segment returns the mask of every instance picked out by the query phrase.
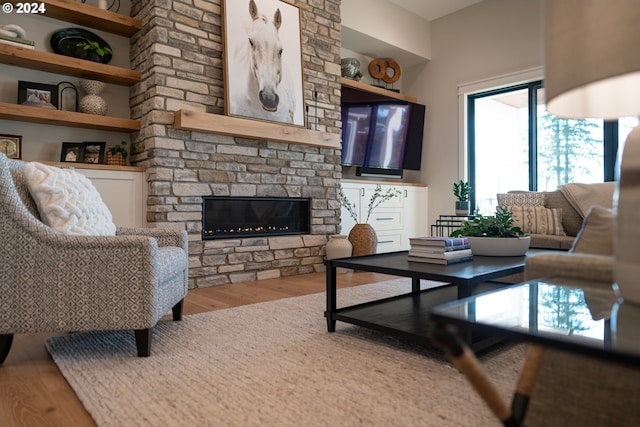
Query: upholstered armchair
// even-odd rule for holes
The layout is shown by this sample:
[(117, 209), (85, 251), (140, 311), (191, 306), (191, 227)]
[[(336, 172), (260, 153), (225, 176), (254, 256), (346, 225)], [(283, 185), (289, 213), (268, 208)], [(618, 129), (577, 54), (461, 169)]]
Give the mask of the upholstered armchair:
[(0, 154), (0, 241), (4, 258), (0, 271), (0, 365), (4, 361), (10, 350), (14, 333), (75, 332), (94, 330), (134, 330), (138, 356), (149, 356), (151, 345), (151, 328), (171, 310), (174, 320), (181, 320), (183, 300), (187, 293), (188, 277), (187, 232), (162, 229), (114, 228), (113, 235), (73, 235), (57, 231), (44, 223), (25, 179), (25, 163)]
[[(640, 424), (640, 368), (620, 363), (607, 362), (587, 356), (554, 349), (546, 349), (534, 391), (526, 420), (528, 425), (545, 426), (602, 426), (606, 425), (627, 426)], [(586, 301), (592, 316), (595, 320), (608, 316), (617, 298), (613, 290), (614, 273), (613, 239), (616, 216), (611, 210), (595, 205), (589, 211), (570, 251), (563, 253), (545, 253), (526, 258), (525, 279), (546, 278), (555, 283), (579, 283), (584, 289)]]

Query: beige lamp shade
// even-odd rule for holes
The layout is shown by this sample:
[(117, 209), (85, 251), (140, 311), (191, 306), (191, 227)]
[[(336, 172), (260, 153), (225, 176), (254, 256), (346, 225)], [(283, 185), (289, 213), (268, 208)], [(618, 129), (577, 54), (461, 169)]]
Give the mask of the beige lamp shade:
[(640, 116), (640, 0), (545, 0), (544, 7), (545, 85), (547, 110), (554, 115), (565, 118), (592, 118), (615, 119), (625, 116)]

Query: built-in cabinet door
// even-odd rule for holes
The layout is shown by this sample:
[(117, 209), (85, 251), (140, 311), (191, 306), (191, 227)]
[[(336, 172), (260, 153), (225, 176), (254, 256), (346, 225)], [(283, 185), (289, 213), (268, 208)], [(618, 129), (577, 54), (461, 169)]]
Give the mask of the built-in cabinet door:
[(361, 221), (361, 201), (365, 190), (363, 186), (361, 186), (350, 184), (343, 184), (342, 189), (343, 193), (351, 205), (357, 218), (355, 221), (344, 206), (341, 207), (341, 229), (340, 234), (348, 235), (355, 224)]
[(409, 237), (427, 236), (427, 188), (423, 186), (405, 185), (401, 183), (381, 185), (381, 190), (384, 195), (388, 189), (394, 189), (400, 192), (391, 199), (382, 203), (374, 209), (367, 219), (371, 199), (375, 192), (376, 184), (366, 183), (342, 182), (342, 189), (357, 215), (357, 221), (353, 219), (344, 207), (341, 210), (341, 234), (348, 235), (354, 224), (366, 222), (372, 226), (376, 232), (378, 239), (377, 253), (389, 252), (409, 249)]
[(427, 205), (427, 187), (407, 186), (402, 189), (403, 193), (403, 199), (405, 219), (405, 228), (406, 236), (403, 247), (409, 248), (409, 244), (408, 239), (414, 237), (429, 236), (428, 230)]
[(94, 169), (82, 169), (78, 168), (76, 171), (88, 177), (94, 185), (112, 214), (114, 223), (118, 226), (129, 227), (144, 227), (146, 224), (145, 218), (146, 206), (146, 181), (144, 172), (100, 170)]

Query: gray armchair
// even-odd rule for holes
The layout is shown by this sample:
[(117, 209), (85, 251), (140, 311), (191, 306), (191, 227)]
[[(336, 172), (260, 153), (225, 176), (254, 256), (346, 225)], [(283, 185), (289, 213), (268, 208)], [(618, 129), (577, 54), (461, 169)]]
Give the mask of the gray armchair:
[(0, 244), (5, 258), (0, 269), (0, 365), (4, 362), (10, 350), (14, 333), (61, 332), (96, 330), (134, 330), (138, 356), (149, 356), (151, 345), (151, 330), (161, 317), (172, 310), (173, 320), (181, 320), (183, 300), (187, 293), (188, 277), (187, 232), (161, 229), (140, 229), (118, 228), (115, 236), (88, 236), (66, 235), (52, 229), (40, 221), (39, 214), (22, 175), (23, 162), (9, 159), (0, 153)]

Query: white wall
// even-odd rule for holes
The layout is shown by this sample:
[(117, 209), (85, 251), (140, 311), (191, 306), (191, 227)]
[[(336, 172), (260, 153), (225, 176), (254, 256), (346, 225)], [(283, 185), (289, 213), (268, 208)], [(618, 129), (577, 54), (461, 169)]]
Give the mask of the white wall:
[[(417, 97), (427, 108), (422, 168), (421, 172), (406, 174), (406, 180), (429, 184), (428, 218), (432, 223), (440, 214), (453, 213), (455, 200), (452, 191), (452, 183), (466, 176), (466, 168), (461, 167), (464, 154), (459, 143), (462, 136), (459, 131), (460, 121), (458, 97), (458, 86), (468, 83), (542, 66), (541, 0), (487, 0), (431, 22), (431, 42), (432, 58), (428, 64), (416, 66), (403, 70), (403, 92)], [(503, 159), (498, 155), (496, 159), (496, 168)]]
[(342, 36), (349, 38), (349, 48), (373, 57), (392, 57), (400, 63), (410, 63), (415, 64), (427, 60), (431, 57), (430, 30), (429, 22), (385, 0), (342, 0), (341, 5)]

